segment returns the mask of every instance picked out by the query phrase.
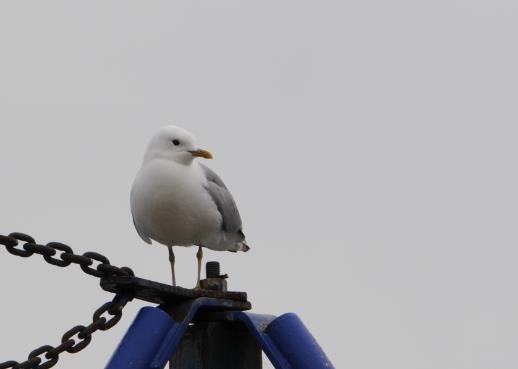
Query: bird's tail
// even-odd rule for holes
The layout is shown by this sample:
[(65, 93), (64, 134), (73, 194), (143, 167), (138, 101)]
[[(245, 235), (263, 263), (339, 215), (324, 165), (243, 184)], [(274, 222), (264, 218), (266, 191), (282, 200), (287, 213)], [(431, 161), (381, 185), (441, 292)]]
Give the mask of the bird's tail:
[(236, 245), (238, 245), (238, 251), (241, 251), (246, 252), (250, 250), (250, 247), (243, 241), (244, 242), (240, 242)]

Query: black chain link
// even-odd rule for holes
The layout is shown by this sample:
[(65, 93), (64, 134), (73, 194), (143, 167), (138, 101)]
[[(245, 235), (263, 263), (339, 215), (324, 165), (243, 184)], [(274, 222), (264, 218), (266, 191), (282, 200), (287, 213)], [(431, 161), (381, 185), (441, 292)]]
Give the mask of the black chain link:
[[(94, 312), (91, 323), (87, 326), (79, 325), (72, 328), (63, 335), (60, 344), (56, 346), (44, 345), (34, 350), (28, 355), (28, 359), (22, 362), (10, 361), (0, 363), (0, 369), (45, 369), (53, 367), (58, 361), (60, 354), (64, 352), (73, 353), (81, 351), (91, 342), (92, 334), (99, 330), (104, 331), (110, 329), (121, 319), (124, 306), (134, 297), (123, 294), (117, 294), (113, 300), (105, 303)], [(56, 242), (51, 242), (46, 245), (37, 244), (31, 236), (21, 233), (12, 233), (7, 236), (0, 235), (0, 245), (4, 246), (9, 253), (22, 257), (29, 257), (35, 254), (39, 254), (50, 264), (61, 267), (65, 267), (71, 264), (78, 264), (85, 273), (100, 278), (112, 276), (134, 276), (133, 271), (127, 267), (117, 267), (110, 264), (109, 259), (99, 253), (87, 252), (82, 255), (74, 254), (72, 248), (64, 244)], [(20, 241), (25, 243), (18, 248)]]
[[(56, 242), (51, 242), (46, 245), (37, 244), (31, 236), (21, 233), (16, 232), (8, 235), (9, 236), (0, 235), (0, 245), (4, 245), (8, 252), (14, 255), (24, 257), (29, 257), (35, 254), (41, 255), (50, 264), (61, 267), (65, 267), (71, 264), (78, 264), (85, 273), (100, 278), (111, 276), (134, 276), (133, 271), (127, 267), (117, 267), (110, 264), (108, 258), (96, 252), (87, 252), (82, 255), (74, 254), (72, 248), (64, 244)], [(26, 242), (19, 248), (19, 241)], [(93, 269), (94, 262), (97, 262), (97, 266)], [(59, 250), (59, 257), (56, 256)]]

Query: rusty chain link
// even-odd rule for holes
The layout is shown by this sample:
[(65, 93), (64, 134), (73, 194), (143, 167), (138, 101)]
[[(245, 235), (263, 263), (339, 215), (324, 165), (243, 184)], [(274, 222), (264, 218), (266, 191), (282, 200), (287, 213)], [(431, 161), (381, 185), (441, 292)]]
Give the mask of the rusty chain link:
[[(0, 362), (0, 369), (45, 369), (53, 367), (58, 361), (59, 355), (64, 352), (73, 353), (81, 351), (89, 344), (92, 338), (92, 334), (99, 330), (105, 331), (113, 327), (122, 318), (122, 309), (134, 296), (119, 294), (110, 301), (105, 303), (94, 312), (91, 323), (87, 326), (79, 325), (72, 328), (63, 335), (60, 344), (56, 346), (44, 345), (29, 353), (27, 360), (22, 362), (12, 361)], [(29, 257), (35, 254), (39, 254), (50, 264), (61, 267), (65, 267), (77, 263), (85, 273), (100, 278), (112, 276), (134, 276), (133, 271), (127, 267), (120, 268), (112, 265), (106, 257), (98, 253), (92, 252), (87, 252), (82, 255), (74, 254), (72, 248), (59, 242), (50, 242), (45, 245), (37, 244), (31, 236), (21, 233), (12, 233), (7, 236), (0, 235), (0, 245), (4, 246), (9, 253), (22, 257)], [(20, 241), (24, 242), (23, 246), (19, 246)]]

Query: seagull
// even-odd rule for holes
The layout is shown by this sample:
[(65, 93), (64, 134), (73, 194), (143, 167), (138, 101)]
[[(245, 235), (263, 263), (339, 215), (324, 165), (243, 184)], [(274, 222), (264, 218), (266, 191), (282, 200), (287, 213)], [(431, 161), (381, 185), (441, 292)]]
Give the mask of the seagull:
[(250, 249), (246, 242), (238, 209), (231, 194), (219, 176), (212, 170), (199, 161), (199, 158), (212, 159), (213, 155), (209, 151), (199, 148), (193, 135), (184, 129), (176, 126), (169, 125), (160, 128), (152, 137), (145, 152), (142, 165), (133, 183), (130, 196), (131, 211), (136, 231), (143, 241), (150, 244), (154, 241), (168, 247), (173, 286), (176, 287), (174, 246), (199, 246), (196, 254), (198, 267), (196, 288), (200, 288), (201, 265), (204, 247), (218, 251), (245, 252)]

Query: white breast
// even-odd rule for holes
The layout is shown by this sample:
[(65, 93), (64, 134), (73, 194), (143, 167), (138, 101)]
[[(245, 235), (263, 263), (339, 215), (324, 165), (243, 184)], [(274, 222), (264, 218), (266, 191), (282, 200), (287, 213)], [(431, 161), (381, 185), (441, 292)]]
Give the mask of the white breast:
[(202, 243), (220, 230), (221, 216), (209, 195), (203, 187), (205, 179), (195, 161), (190, 165), (182, 165), (166, 159), (154, 159), (147, 162), (137, 174), (131, 192), (131, 209), (136, 224), (140, 231), (150, 238), (165, 245), (188, 246)]

